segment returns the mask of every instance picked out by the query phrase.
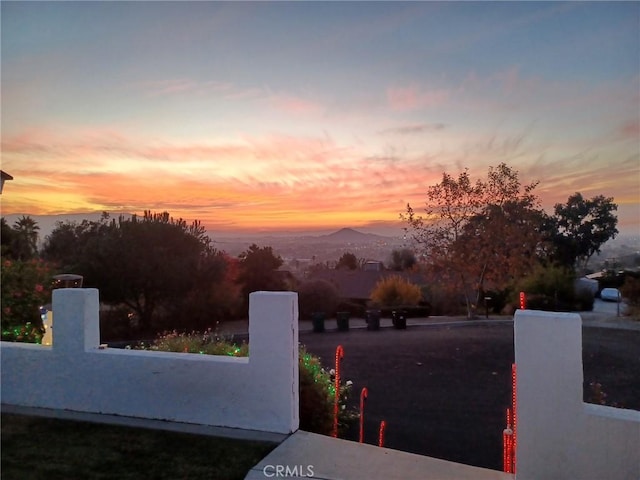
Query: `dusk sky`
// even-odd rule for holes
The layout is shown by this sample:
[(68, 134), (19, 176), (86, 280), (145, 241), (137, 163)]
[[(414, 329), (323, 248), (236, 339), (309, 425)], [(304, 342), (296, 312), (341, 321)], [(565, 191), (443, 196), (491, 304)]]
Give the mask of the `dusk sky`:
[(168, 211), (175, 217), (201, 220), (209, 230), (222, 232), (331, 230), (347, 226), (375, 232), (402, 231), (398, 218), (408, 202), (418, 209), (424, 202), (427, 187), (439, 181), (445, 171), (455, 176), (467, 166), (475, 179), (503, 161), (520, 172), (522, 182), (541, 181), (536, 191), (547, 211), (573, 193), (612, 196), (618, 205), (619, 229), (625, 233), (640, 233), (640, 3), (436, 2), (226, 2), (57, 2), (1, 2), (2, 170), (14, 176), (2, 193), (2, 214), (60, 214), (64, 213)]

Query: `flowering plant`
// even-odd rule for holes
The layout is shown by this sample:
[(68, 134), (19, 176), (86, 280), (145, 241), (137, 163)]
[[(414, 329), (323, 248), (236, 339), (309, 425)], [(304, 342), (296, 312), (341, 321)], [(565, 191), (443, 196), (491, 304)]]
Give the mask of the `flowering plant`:
[(213, 330), (210, 328), (203, 333), (194, 331), (189, 334), (185, 333), (179, 333), (175, 330), (160, 334), (148, 348), (149, 350), (194, 353), (213, 355), (222, 355), (242, 357), (248, 356), (248, 345), (245, 341), (238, 345), (222, 338)]
[(2, 311), (1, 327), (2, 331), (2, 340), (40, 343), (44, 332), (40, 309), (42, 305), (50, 302), (51, 294), (51, 281), (52, 269), (51, 265), (39, 259), (23, 260), (11, 260), (3, 258), (0, 276), (1, 286), (0, 298)]
[[(327, 435), (331, 434), (333, 426), (333, 416), (335, 400), (335, 370), (325, 370), (320, 362), (320, 358), (307, 352), (302, 345), (299, 353), (300, 371), (300, 429)], [(338, 399), (338, 435), (342, 436), (359, 417), (358, 412), (352, 408), (347, 407), (351, 395), (353, 383), (349, 380), (341, 384)]]
[[(299, 350), (299, 404), (300, 428), (310, 432), (328, 435), (332, 432), (335, 395), (335, 370), (328, 371), (323, 368), (318, 357), (307, 352), (302, 345)], [(231, 342), (221, 337), (211, 328), (204, 332), (179, 333), (175, 330), (161, 334), (150, 344), (146, 345), (142, 343), (132, 348), (148, 350), (235, 356), (244, 357), (249, 355), (249, 346), (245, 341), (239, 345)], [(339, 401), (338, 429), (340, 434), (344, 434), (349, 427), (359, 418), (358, 412), (347, 405), (352, 389), (353, 382), (347, 381), (340, 386)]]

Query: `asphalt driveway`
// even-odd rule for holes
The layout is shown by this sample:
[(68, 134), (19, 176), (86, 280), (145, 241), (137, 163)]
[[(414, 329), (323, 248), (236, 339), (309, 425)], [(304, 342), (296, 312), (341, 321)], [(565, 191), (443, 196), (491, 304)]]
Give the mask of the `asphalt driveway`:
[[(514, 357), (512, 323), (482, 324), (439, 326), (414, 326), (405, 330), (383, 329), (379, 331), (353, 330), (348, 332), (300, 333), (300, 340), (309, 351), (320, 356), (328, 369), (332, 367), (336, 345), (342, 344), (345, 352), (342, 369), (344, 379), (354, 381), (352, 405), (357, 408), (361, 388), (366, 386), (369, 394), (365, 412), (365, 443), (377, 444), (379, 422), (384, 419), (387, 424), (385, 446), (396, 449), (498, 470), (502, 469), (502, 431), (505, 425), (505, 409), (510, 406), (511, 384), (511, 367)], [(591, 381), (600, 383), (609, 403), (640, 411), (640, 331), (588, 327), (583, 329), (583, 346), (585, 398), (592, 396), (588, 385)], [(345, 438), (357, 441), (358, 431), (356, 426)]]

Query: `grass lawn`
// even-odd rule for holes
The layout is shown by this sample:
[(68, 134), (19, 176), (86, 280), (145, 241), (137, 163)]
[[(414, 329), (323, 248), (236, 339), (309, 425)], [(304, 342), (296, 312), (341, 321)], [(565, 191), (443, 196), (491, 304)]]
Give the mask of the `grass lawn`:
[(273, 449), (277, 444), (127, 427), (8, 414), (1, 414), (1, 476), (2, 480), (45, 479), (124, 479), (203, 479), (210, 480), (243, 479), (249, 470)]

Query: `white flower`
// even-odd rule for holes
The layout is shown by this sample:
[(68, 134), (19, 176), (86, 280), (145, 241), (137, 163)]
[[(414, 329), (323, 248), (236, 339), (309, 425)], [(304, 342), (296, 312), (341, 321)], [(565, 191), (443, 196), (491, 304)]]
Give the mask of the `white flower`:
[(349, 387), (353, 385), (353, 382), (350, 380), (349, 379), (346, 383), (346, 386)]
[(330, 375), (333, 376), (335, 375), (335, 369), (331, 369), (329, 372)]

